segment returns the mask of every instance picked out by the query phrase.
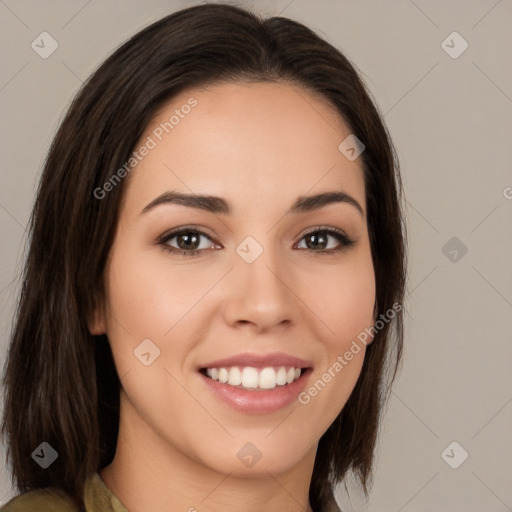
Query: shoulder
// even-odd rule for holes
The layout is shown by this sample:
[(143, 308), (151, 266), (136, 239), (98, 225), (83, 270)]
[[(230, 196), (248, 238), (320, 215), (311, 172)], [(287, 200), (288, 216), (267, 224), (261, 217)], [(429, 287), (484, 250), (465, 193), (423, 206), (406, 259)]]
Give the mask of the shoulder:
[(61, 491), (53, 489), (38, 489), (23, 493), (14, 497), (4, 505), (0, 507), (0, 512), (78, 512), (76, 506), (72, 501), (70, 497)]

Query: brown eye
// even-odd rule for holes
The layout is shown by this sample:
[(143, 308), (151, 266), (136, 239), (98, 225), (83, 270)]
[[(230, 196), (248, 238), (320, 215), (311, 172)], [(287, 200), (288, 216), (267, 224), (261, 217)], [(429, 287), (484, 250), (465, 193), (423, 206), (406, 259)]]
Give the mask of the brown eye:
[[(306, 240), (306, 248), (314, 252), (325, 253), (331, 253), (345, 250), (354, 245), (355, 241), (340, 231), (333, 229), (323, 229), (319, 230), (313, 231), (305, 235), (302, 240)], [(335, 238), (338, 242), (338, 246), (327, 248), (329, 244), (329, 238)]]
[[(188, 228), (174, 231), (161, 237), (157, 244), (162, 246), (167, 250), (173, 253), (192, 256), (199, 254), (205, 250), (212, 249), (213, 242), (209, 236), (201, 230)], [(209, 244), (201, 241), (204, 239), (209, 239), (212, 243)], [(170, 243), (170, 242), (176, 239), (176, 242)]]
[(193, 232), (186, 232), (183, 234), (179, 234), (174, 236), (173, 238), (176, 238), (178, 247), (185, 250), (196, 250), (198, 245), (200, 244), (200, 237), (203, 235), (199, 235)]

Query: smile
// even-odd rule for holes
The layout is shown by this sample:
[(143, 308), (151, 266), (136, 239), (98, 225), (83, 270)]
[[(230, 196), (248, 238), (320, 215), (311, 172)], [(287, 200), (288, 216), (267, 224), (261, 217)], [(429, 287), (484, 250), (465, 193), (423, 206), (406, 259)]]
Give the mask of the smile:
[(310, 367), (306, 368), (288, 367), (266, 367), (258, 369), (250, 367), (201, 368), (198, 373), (204, 384), (206, 392), (221, 403), (236, 411), (248, 414), (269, 414), (278, 411), (298, 402), (298, 397), (305, 388), (313, 369)]
[(256, 390), (261, 389), (272, 389), (278, 386), (284, 386), (290, 384), (301, 377), (301, 368), (280, 366), (281, 367), (272, 367), (256, 368), (248, 366), (244, 367), (233, 366), (235, 367), (207, 368), (203, 370), (205, 375), (221, 383), (240, 388)]

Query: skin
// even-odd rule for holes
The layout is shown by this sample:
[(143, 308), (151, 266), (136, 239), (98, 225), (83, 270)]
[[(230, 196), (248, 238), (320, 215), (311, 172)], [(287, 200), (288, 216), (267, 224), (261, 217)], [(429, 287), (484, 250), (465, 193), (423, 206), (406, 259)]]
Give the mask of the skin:
[[(345, 405), (361, 372), (365, 346), (306, 406), (298, 402), (271, 414), (251, 414), (235, 411), (210, 394), (196, 369), (197, 365), (244, 352), (268, 353), (278, 350), (314, 362), (308, 386), (318, 380), (374, 320), (375, 283), (366, 218), (365, 190), (360, 159), (350, 162), (337, 147), (351, 132), (327, 102), (301, 88), (283, 83), (231, 83), (184, 91), (163, 108), (146, 129), (141, 141), (192, 97), (199, 102), (128, 175), (116, 233), (106, 272), (107, 303), (89, 324), (92, 334), (107, 333), (121, 381), (120, 433), (114, 460), (99, 475), (130, 512), (205, 511), (310, 511), (308, 493), (318, 441)], [(231, 203), (232, 215), (215, 214), (175, 204), (164, 204), (140, 215), (147, 204), (165, 191), (221, 196)], [(207, 232), (193, 248), (204, 249), (197, 257), (169, 253), (154, 241), (171, 229), (191, 225)], [(284, 215), (298, 196), (343, 190), (362, 205), (364, 216), (349, 203), (334, 203), (314, 212)], [(341, 244), (331, 235), (316, 249), (307, 235), (320, 227), (339, 228), (357, 242), (345, 251), (329, 254), (324, 252)], [(150, 366), (144, 366), (133, 354), (134, 349), (147, 337), (162, 351)], [(234, 250), (249, 235), (263, 247), (263, 253), (250, 265)], [(242, 464), (236, 453), (249, 441), (263, 454), (251, 469)], [(176, 236), (166, 244), (179, 247)]]

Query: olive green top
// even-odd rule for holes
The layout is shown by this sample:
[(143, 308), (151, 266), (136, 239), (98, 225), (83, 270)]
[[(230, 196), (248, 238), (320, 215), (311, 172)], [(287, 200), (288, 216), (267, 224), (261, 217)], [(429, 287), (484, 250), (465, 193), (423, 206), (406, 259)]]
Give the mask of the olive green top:
[[(76, 512), (78, 510), (71, 500), (69, 496), (62, 491), (51, 488), (46, 488), (29, 491), (14, 497), (6, 504), (0, 508), (0, 512)], [(129, 512), (105, 484), (98, 473), (95, 473), (86, 480), (84, 491), (84, 500), (87, 512)]]
[[(14, 497), (6, 504), (0, 508), (0, 512), (78, 512), (78, 510), (71, 500), (69, 496), (60, 490), (52, 488), (46, 488), (29, 491)], [(84, 491), (84, 500), (87, 512), (129, 512), (124, 506), (105, 484), (98, 473), (95, 473), (86, 480)], [(333, 499), (326, 508), (325, 512), (341, 512), (335, 500)]]

